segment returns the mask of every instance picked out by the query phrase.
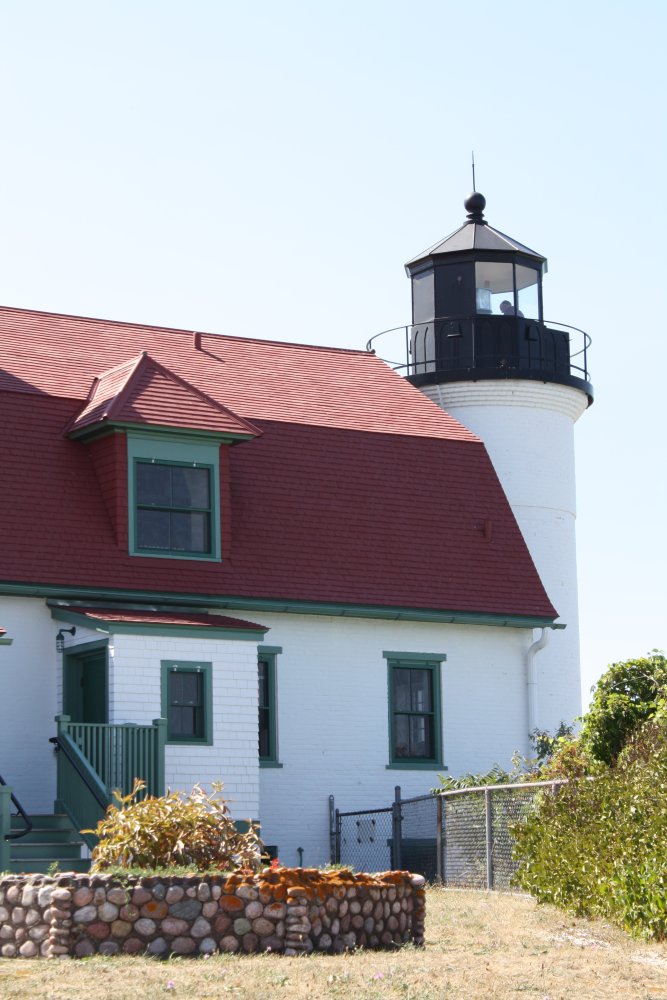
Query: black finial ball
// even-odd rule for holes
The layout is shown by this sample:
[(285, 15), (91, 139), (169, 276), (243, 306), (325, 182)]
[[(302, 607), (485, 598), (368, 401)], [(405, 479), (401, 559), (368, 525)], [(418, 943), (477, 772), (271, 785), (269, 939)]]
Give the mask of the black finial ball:
[(464, 206), (469, 215), (481, 216), (486, 205), (486, 199), (480, 192), (473, 192), (465, 199)]

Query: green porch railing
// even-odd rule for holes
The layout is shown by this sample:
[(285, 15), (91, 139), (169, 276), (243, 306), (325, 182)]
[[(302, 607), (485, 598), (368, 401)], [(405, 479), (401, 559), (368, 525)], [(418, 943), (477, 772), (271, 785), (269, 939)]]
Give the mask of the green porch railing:
[[(123, 794), (131, 792), (136, 777), (142, 779), (146, 786), (141, 796), (164, 794), (165, 772), (166, 719), (155, 719), (152, 725), (118, 725), (72, 722), (68, 715), (60, 715), (55, 718), (58, 727), (55, 741), (59, 749), (57, 771), (57, 795), (59, 805), (70, 818), (77, 829), (94, 828), (112, 801), (112, 792), (117, 789)], [(93, 847), (96, 841), (91, 835), (84, 835), (87, 845)]]
[(11, 825), (11, 787), (4, 785), (0, 785), (0, 872), (8, 870), (10, 863), (10, 842), (4, 838), (10, 833)]

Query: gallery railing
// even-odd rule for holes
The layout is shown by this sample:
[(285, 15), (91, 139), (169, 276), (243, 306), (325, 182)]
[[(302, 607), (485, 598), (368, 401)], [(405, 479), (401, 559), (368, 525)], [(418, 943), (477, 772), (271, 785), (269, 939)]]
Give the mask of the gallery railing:
[(587, 333), (571, 325), (549, 321), (541, 322), (516, 316), (475, 315), (436, 318), (428, 322), (391, 328), (373, 336), (367, 343), (367, 350), (375, 352), (393, 368), (417, 385), (439, 382), (483, 379), (518, 378), (558, 382), (583, 389), (592, 397), (592, 389), (588, 367), (588, 355), (591, 339)]

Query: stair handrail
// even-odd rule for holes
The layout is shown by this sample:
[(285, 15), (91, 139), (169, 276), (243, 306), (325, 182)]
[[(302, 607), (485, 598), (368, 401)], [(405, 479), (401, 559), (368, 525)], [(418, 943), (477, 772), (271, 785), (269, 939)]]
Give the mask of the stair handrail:
[[(14, 833), (5, 834), (4, 839), (8, 841), (20, 839), (28, 834), (32, 831), (33, 827), (32, 821), (19, 801), (13, 793), (10, 793), (11, 800), (15, 807), (18, 814), (25, 824), (25, 829)], [(0, 774), (0, 785), (7, 786), (7, 783)]]
[(76, 746), (66, 734), (61, 734), (48, 739), (53, 744), (56, 752), (63, 752), (65, 756), (102, 809), (106, 811), (110, 801), (109, 793), (104, 794), (100, 791), (101, 783), (94, 781), (92, 776), (94, 772), (90, 769), (86, 770), (82, 763), (87, 763)]

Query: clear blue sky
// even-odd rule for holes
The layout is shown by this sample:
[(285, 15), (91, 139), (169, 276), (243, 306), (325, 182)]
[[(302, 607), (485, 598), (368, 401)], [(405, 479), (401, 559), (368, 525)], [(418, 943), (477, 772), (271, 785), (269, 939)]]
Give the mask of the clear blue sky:
[(590, 360), (597, 401), (577, 425), (578, 533), (583, 681), (586, 692), (608, 662), (667, 646), (665, 378), (667, 371), (667, 227), (665, 223), (667, 4), (650, 0), (560, 3), (344, 0), (335, 3), (136, 0), (0, 0), (0, 301), (8, 305), (262, 337), (359, 348), (376, 331), (408, 321), (410, 297), (402, 263), (463, 222), (462, 200), (470, 189), (470, 150), (475, 149), (478, 187), (486, 196), (488, 221), (550, 258), (545, 288), (546, 316), (587, 329), (594, 339)]

